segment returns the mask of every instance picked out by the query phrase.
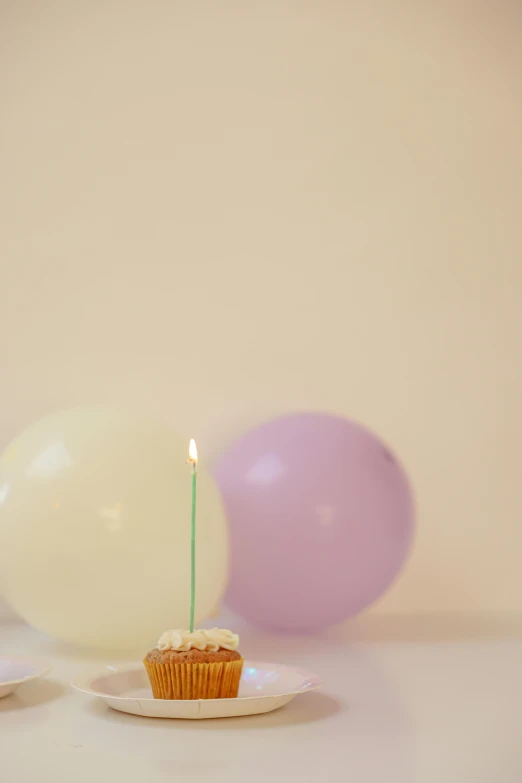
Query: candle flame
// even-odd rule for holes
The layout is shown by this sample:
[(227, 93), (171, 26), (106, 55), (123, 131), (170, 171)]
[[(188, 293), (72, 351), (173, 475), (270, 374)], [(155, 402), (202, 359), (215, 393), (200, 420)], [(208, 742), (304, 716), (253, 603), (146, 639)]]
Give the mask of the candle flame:
[(197, 463), (198, 457), (196, 444), (194, 439), (190, 439), (189, 452), (189, 461), (195, 463)]

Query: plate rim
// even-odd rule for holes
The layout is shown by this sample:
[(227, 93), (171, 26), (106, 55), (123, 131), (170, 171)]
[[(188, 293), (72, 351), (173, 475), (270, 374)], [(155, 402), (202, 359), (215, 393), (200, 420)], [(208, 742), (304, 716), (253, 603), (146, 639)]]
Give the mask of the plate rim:
[(105, 669), (87, 673), (82, 677), (71, 680), (70, 685), (76, 690), (85, 694), (106, 700), (131, 701), (177, 704), (197, 703), (201, 702), (210, 703), (221, 703), (243, 701), (279, 698), (283, 696), (294, 696), (320, 689), (324, 684), (324, 680), (318, 675), (308, 670), (289, 664), (245, 659), (244, 663), (247, 667), (254, 665), (275, 665), (289, 669), (302, 674), (314, 681), (310, 687), (296, 689), (282, 693), (247, 696), (240, 696), (232, 698), (180, 700), (168, 699), (158, 699), (146, 697), (120, 696), (94, 690), (90, 685), (93, 680), (111, 673), (116, 674), (120, 672), (145, 671), (141, 664), (133, 663), (118, 665), (108, 665)]
[(13, 685), (18, 685), (31, 680), (41, 678), (51, 673), (52, 667), (49, 662), (42, 659), (16, 655), (0, 655), (0, 661), (12, 661), (20, 663), (24, 663), (33, 667), (37, 671), (22, 678), (11, 680), (0, 680), (0, 687), (3, 687)]

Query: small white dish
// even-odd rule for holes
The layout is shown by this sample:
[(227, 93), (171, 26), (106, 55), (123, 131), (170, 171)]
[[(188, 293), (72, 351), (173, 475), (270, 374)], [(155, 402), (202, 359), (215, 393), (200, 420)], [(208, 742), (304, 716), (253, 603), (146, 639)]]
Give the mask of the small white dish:
[(115, 710), (146, 717), (193, 719), (216, 718), (251, 715), (265, 713), (282, 707), (299, 694), (320, 688), (323, 682), (317, 675), (292, 666), (263, 662), (245, 661), (239, 691), (238, 698), (199, 700), (164, 700), (154, 699), (147, 674), (142, 663), (123, 666), (110, 666), (98, 673), (72, 682), (72, 686), (78, 690), (103, 700)]
[(19, 656), (0, 656), (0, 699), (12, 693), (19, 685), (34, 679), (42, 677), (49, 673), (51, 668), (48, 664), (42, 661), (30, 658)]

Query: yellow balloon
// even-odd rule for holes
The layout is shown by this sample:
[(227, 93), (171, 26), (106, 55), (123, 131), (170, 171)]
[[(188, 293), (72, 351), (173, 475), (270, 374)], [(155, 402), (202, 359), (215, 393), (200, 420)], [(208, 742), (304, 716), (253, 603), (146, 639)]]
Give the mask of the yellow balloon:
[[(141, 415), (102, 408), (83, 408), (61, 412), (41, 420), (21, 434), (0, 457), (0, 570), (2, 587), (10, 604), (32, 625), (63, 640), (105, 649), (148, 650), (167, 627), (187, 627), (189, 621), (190, 587), (191, 468), (187, 463), (189, 441), (162, 424)], [(209, 615), (218, 603), (226, 585), (228, 558), (228, 532), (219, 491), (209, 472), (198, 462), (197, 491), (196, 622)]]

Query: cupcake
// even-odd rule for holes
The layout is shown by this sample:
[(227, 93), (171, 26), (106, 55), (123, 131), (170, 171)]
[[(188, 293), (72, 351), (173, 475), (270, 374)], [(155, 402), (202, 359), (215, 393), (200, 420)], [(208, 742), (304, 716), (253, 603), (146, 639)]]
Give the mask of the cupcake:
[(240, 637), (229, 630), (214, 628), (191, 631), (185, 630), (170, 630), (162, 634), (156, 647), (148, 653), (143, 661), (151, 683), (154, 698), (161, 699), (179, 700), (233, 698), (237, 697), (243, 664), (243, 658), (237, 651)]

